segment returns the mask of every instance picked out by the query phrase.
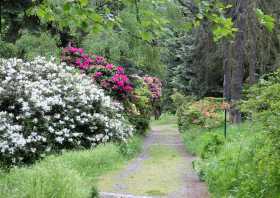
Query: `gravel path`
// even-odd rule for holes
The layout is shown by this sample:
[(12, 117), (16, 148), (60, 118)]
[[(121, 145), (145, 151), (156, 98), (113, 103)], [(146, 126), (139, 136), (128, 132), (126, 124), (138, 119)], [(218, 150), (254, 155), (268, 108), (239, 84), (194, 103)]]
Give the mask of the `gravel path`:
[(134, 160), (129, 163), (122, 171), (109, 174), (100, 179), (99, 189), (102, 191), (101, 196), (103, 198), (149, 198), (153, 197), (172, 198), (208, 198), (209, 196), (207, 186), (201, 182), (192, 168), (192, 162), (196, 158), (187, 153), (183, 144), (180, 134), (176, 128), (171, 125), (160, 125), (158, 126), (153, 126), (151, 131), (145, 139), (142, 153)]

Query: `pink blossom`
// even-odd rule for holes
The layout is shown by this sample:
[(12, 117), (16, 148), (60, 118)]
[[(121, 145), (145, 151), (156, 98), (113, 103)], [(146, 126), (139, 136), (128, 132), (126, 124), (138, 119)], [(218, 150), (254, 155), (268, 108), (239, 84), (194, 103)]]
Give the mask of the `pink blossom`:
[(81, 63), (81, 58), (77, 58), (75, 62), (75, 64), (79, 66)]
[(103, 63), (105, 59), (103, 58), (105, 57), (100, 56), (96, 56), (96, 58), (95, 59), (98, 64)]
[(127, 92), (131, 92), (133, 90), (132, 86), (128, 85), (124, 86), (123, 90)]
[(124, 68), (122, 66), (118, 66), (117, 69), (117, 73), (122, 74), (124, 74)]
[(112, 64), (107, 64), (106, 67), (106, 69), (112, 70), (114, 67), (114, 65)]
[(104, 74), (101, 72), (95, 72), (94, 77), (94, 78), (98, 78), (102, 76)]
[(118, 81), (116, 82), (119, 87), (123, 87), (124, 85), (124, 81)]
[(81, 54), (85, 53), (83, 52), (85, 51), (81, 48), (69, 47), (69, 51), (72, 53), (76, 53), (77, 52)]
[(112, 78), (113, 81), (115, 82), (122, 81), (127, 82), (128, 81), (128, 77), (127, 76), (123, 74), (117, 74), (119, 73), (115, 74)]
[(89, 63), (93, 63), (93, 60), (87, 55), (83, 55), (82, 58)]
[(77, 51), (81, 54), (85, 53), (83, 52), (85, 51), (81, 48), (77, 48), (79, 49)]

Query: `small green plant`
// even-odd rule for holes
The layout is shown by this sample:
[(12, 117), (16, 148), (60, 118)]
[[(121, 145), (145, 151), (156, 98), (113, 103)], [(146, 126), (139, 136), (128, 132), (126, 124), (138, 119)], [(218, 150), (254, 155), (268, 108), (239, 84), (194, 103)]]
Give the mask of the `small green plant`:
[(121, 143), (119, 147), (121, 154), (125, 157), (129, 159), (133, 158), (137, 154), (141, 151), (142, 147), (141, 149), (142, 143), (141, 145), (142, 141), (142, 139), (138, 136), (133, 137), (135, 138), (129, 139), (127, 143)]
[(18, 51), (20, 57), (29, 60), (31, 60), (38, 56), (40, 56), (48, 58), (53, 57), (58, 58), (60, 54), (60, 50), (57, 46), (59, 45), (59, 41), (58, 37), (50, 35), (50, 33), (41, 33), (35, 34), (27, 32), (25, 32), (16, 42), (15, 46), (17, 47)]
[(16, 46), (14, 44), (5, 42), (5, 41), (0, 40), (0, 58), (9, 58), (16, 57), (18, 52), (18, 50)]

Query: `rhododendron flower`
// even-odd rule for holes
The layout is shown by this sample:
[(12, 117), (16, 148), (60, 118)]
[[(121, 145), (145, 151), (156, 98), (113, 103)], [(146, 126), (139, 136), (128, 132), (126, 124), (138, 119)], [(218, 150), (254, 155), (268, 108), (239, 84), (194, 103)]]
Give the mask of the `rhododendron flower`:
[(83, 54), (84, 52), (85, 51), (81, 48), (79, 48), (78, 51), (80, 54)]
[(77, 58), (75, 62), (76, 65), (80, 65), (81, 63), (81, 58)]
[(113, 64), (107, 64), (105, 68), (111, 70), (115, 67), (114, 66)]
[(82, 69), (88, 69), (89, 67), (90, 66), (88, 61), (86, 61), (82, 63), (78, 66)]
[(105, 57), (100, 56), (96, 56), (95, 61), (98, 63), (103, 63), (105, 59), (103, 58)]
[(104, 74), (101, 72), (96, 72), (94, 75), (95, 78), (98, 78), (102, 76)]
[(128, 81), (128, 77), (127, 76), (123, 74), (117, 74), (119, 73), (115, 74), (112, 78), (113, 81), (115, 82), (122, 81), (127, 82)]
[(117, 69), (117, 73), (122, 74), (124, 74), (124, 68), (122, 66), (118, 66)]
[(77, 52), (81, 54), (85, 53), (83, 52), (85, 51), (81, 48), (69, 47), (69, 51), (72, 53), (76, 53)]
[(119, 87), (123, 87), (124, 85), (124, 81), (118, 81), (117, 84)]
[[(133, 86), (129, 83), (129, 79), (127, 75), (125, 75), (125, 69), (121, 66), (116, 67), (114, 64), (107, 63), (106, 59), (104, 57), (93, 54), (84, 54), (84, 49), (70, 46), (63, 49), (62, 60), (68, 64), (76, 67), (82, 70), (87, 70), (91, 74), (93, 79), (102, 87), (107, 90), (111, 91), (119, 97), (124, 97), (125, 95), (133, 90)], [(87, 69), (92, 68), (89, 70)]]
[(123, 89), (125, 90), (123, 91), (130, 92), (133, 90), (132, 86), (128, 85), (126, 85), (126, 87), (125, 85)]
[(82, 58), (89, 63), (93, 63), (93, 60), (87, 55), (83, 55)]

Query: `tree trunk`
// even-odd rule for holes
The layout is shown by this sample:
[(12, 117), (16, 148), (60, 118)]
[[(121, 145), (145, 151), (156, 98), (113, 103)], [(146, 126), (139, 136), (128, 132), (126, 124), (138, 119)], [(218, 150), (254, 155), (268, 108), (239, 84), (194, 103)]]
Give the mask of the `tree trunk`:
[[(234, 42), (227, 46), (231, 51), (227, 55), (227, 59), (225, 63), (225, 82), (230, 82), (230, 85), (225, 85), (230, 87), (230, 93), (231, 94), (227, 93), (229, 88), (225, 86), (225, 94), (230, 96), (231, 101), (230, 116), (230, 120), (234, 123), (241, 123), (241, 113), (236, 104), (241, 98), (243, 83), (245, 55), (245, 45), (246, 23), (246, 11), (248, 8), (248, 0), (234, 0), (232, 4), (234, 6), (232, 14), (233, 19), (235, 19), (235, 23), (238, 30), (235, 36)], [(230, 81), (229, 79), (229, 72), (231, 72)]]
[(255, 1), (251, 1), (250, 8), (248, 9), (252, 9), (249, 12), (248, 18), (249, 22), (248, 27), (252, 27), (250, 28), (249, 29), (248, 35), (249, 45), (249, 84), (251, 85), (255, 84), (257, 80), (256, 76), (257, 58), (257, 44), (257, 37), (256, 39), (257, 30), (256, 25), (258, 22), (256, 18), (256, 15), (254, 11), (255, 10), (257, 6)]
[(224, 54), (223, 55), (224, 59), (223, 64), (224, 74), (223, 91), (223, 95), (226, 102), (230, 102), (231, 94), (230, 88), (231, 86), (231, 68), (230, 59), (231, 61), (230, 54), (230, 43), (225, 41), (223, 44), (223, 50)]

